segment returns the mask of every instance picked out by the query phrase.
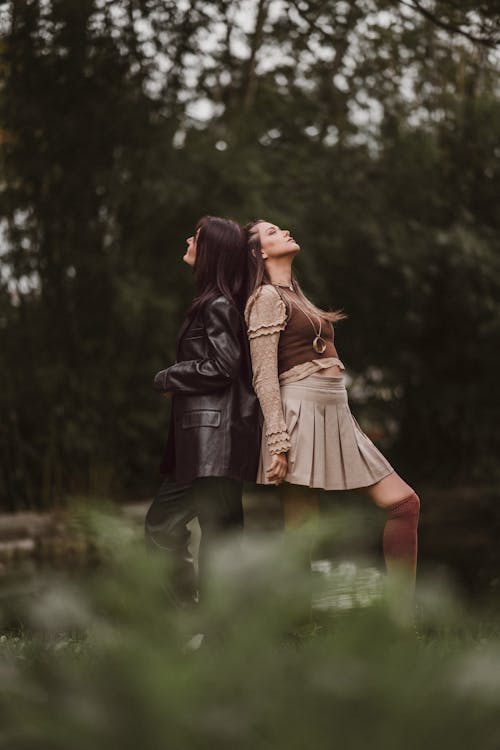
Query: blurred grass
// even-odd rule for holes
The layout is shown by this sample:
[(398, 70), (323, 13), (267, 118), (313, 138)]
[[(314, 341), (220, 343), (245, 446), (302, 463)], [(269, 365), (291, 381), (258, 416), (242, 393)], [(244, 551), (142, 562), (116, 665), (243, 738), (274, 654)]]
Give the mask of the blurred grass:
[[(163, 559), (147, 553), (137, 526), (113, 514), (112, 507), (102, 510), (75, 507), (73, 521), (80, 534), (91, 541), (97, 551), (96, 564), (84, 576), (46, 570), (30, 588), (20, 577), (2, 597), (0, 651), (0, 746), (10, 750), (75, 748), (229, 748), (359, 748), (369, 743), (371, 748), (473, 747), (498, 749), (500, 737), (500, 619), (495, 609), (472, 610), (463, 604), (448, 579), (430, 576), (420, 581), (415, 616), (402, 602), (399, 586), (389, 586), (367, 558), (317, 566), (312, 576), (306, 570), (311, 537), (321, 550), (352, 526), (352, 516), (336, 516), (303, 534), (285, 539), (279, 533), (251, 534), (243, 545), (231, 539), (213, 552), (206, 601), (197, 608), (172, 610), (165, 592), (168, 570)], [(206, 634), (199, 650), (191, 651), (187, 645), (196, 632)], [(329, 598), (330, 608), (317, 606)], [(316, 607), (310, 610), (311, 590)]]

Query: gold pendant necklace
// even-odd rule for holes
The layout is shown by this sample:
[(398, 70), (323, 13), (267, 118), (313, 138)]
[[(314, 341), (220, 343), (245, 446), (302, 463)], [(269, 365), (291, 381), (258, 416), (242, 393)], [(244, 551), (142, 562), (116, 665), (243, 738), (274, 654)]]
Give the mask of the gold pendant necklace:
[[(324, 339), (319, 335), (314, 339), (313, 343), (313, 347), (316, 352), (321, 354), (322, 353), (326, 350), (326, 343)], [(320, 329), (321, 331), (321, 327), (320, 325)]]
[[(315, 334), (315, 338), (313, 339), (312, 346), (315, 351), (320, 354), (324, 353), (326, 349), (326, 341), (322, 338), (321, 333), (321, 320), (318, 315), (319, 328), (317, 332), (313, 321), (307, 312), (295, 299), (295, 303), (300, 310), (305, 314), (311, 323)], [(273, 284), (276, 286), (284, 286), (279, 284)], [(292, 302), (292, 300), (288, 299)]]

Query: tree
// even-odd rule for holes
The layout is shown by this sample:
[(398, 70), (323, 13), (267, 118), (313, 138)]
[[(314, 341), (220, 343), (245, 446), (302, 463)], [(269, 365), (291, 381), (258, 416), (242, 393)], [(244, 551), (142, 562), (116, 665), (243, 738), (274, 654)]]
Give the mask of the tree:
[(413, 475), (466, 480), (497, 472), (497, 412), (491, 406), (500, 315), (498, 259), (499, 128), (498, 55), (488, 42), (497, 34), (499, 15), (494, 4), (384, 0), (253, 2), (250, 17), (240, 0), (192, 0), (183, 6), (162, 0), (85, 0), (79, 3), (35, 0), (3, 4), (2, 14), (0, 127), (3, 176), (0, 188), (0, 217), (3, 233), (0, 309), (2, 496), (6, 507), (46, 507), (75, 493), (148, 494), (155, 486), (168, 413), (149, 388), (153, 373), (175, 359), (175, 334), (192, 293), (190, 271), (180, 261), (186, 236), (203, 213), (225, 214), (244, 221), (259, 215), (290, 226), (303, 245), (296, 266), (307, 291), (320, 305), (344, 307), (350, 318), (338, 328), (337, 341), (351, 372), (375, 397), (358, 406), (367, 417), (387, 424), (387, 450)]

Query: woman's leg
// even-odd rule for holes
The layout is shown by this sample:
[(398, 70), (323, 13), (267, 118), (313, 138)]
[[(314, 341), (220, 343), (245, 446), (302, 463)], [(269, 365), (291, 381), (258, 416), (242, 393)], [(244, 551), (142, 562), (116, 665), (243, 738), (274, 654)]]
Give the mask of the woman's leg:
[[(304, 580), (308, 579), (309, 584), (308, 589), (304, 592), (307, 600), (304, 604), (307, 610), (306, 620), (300, 618), (296, 625), (300, 628), (305, 627), (309, 628), (313, 624), (311, 601), (313, 594), (313, 582), (311, 565), (315, 540), (314, 534), (311, 528), (307, 528), (307, 522), (315, 519), (319, 514), (321, 489), (284, 482), (279, 487), (279, 495), (282, 507), (286, 539), (291, 545), (290, 554), (295, 554), (295, 542), (299, 541), (298, 534), (307, 551), (303, 561)], [(303, 534), (308, 534), (307, 539)]]
[(189, 550), (190, 534), (187, 525), (195, 516), (196, 512), (192, 497), (192, 484), (177, 482), (173, 474), (169, 474), (164, 479), (145, 517), (145, 538), (149, 549), (163, 552), (173, 567), (167, 594), (176, 605), (192, 603), (196, 600), (197, 584), (193, 558)]
[(198, 560), (200, 598), (203, 596), (207, 571), (207, 562), (211, 551), (219, 541), (225, 537), (241, 537), (243, 526), (243, 507), (242, 502), (243, 482), (225, 477), (201, 477), (193, 481), (193, 494), (195, 506), (201, 530), (201, 537)]
[(382, 508), (387, 513), (383, 537), (383, 548), (387, 571), (408, 574), (413, 588), (415, 582), (418, 546), (417, 532), (420, 504), (419, 497), (414, 491), (395, 471), (377, 482), (363, 489), (378, 507)]
[(284, 482), (279, 485), (279, 495), (283, 513), (284, 525), (286, 530), (293, 529), (297, 529), (310, 519), (314, 518), (318, 515), (320, 507), (320, 490), (306, 486)]

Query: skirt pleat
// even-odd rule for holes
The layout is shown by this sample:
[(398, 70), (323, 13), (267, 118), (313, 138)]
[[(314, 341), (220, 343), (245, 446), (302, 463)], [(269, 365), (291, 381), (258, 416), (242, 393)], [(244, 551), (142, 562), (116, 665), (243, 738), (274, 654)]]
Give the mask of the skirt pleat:
[[(391, 465), (361, 428), (350, 410), (343, 376), (337, 377), (311, 375), (298, 381), (281, 385), (281, 393), (284, 416), (291, 442), (288, 458), (288, 471), (284, 481), (324, 489), (352, 489), (373, 484), (394, 471)], [(273, 459), (267, 448), (264, 425), (258, 472), (256, 483), (269, 484), (266, 473)]]

